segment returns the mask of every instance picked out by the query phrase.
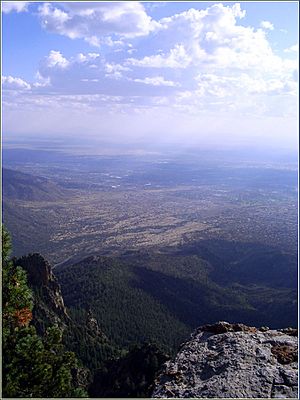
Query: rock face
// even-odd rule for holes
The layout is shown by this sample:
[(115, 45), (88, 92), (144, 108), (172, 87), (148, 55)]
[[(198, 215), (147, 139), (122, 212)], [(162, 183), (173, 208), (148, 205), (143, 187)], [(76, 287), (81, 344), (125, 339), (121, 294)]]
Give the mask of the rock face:
[(47, 325), (57, 324), (62, 327), (63, 327), (69, 318), (62, 295), (60, 286), (52, 271), (51, 265), (38, 253), (34, 253), (14, 260), (15, 264), (21, 266), (27, 273), (28, 285), (34, 290), (35, 296), (35, 303), (33, 312), (34, 318), (34, 323), (39, 332), (43, 333)]
[(92, 378), (91, 374), (85, 367), (88, 367), (91, 371), (99, 367), (101, 361), (119, 355), (119, 350), (109, 340), (103, 332), (91, 310), (84, 310), (77, 319), (65, 305), (60, 284), (50, 263), (40, 254), (36, 253), (13, 259), (15, 266), (20, 266), (26, 271), (28, 284), (33, 294), (33, 304), (34, 302), (32, 324), (40, 335), (44, 335), (48, 327), (55, 325), (59, 327), (63, 332), (63, 343), (67, 350), (74, 352), (81, 361), (84, 367), (79, 367), (72, 371), (73, 379), (77, 386), (86, 388)]
[(93, 313), (91, 309), (89, 309), (87, 315), (85, 326), (87, 332), (92, 336), (96, 336), (107, 342), (109, 342), (109, 340), (99, 326), (98, 322)]
[(259, 329), (241, 324), (230, 324), (223, 321), (213, 325), (206, 325), (197, 329), (192, 335), (190, 340), (184, 343), (174, 359), (165, 363), (163, 370), (156, 380), (152, 397), (159, 398), (196, 398), (298, 398), (298, 392), (297, 388), (298, 382), (298, 345), (297, 330), (291, 328), (280, 330), (269, 330), (266, 326)]

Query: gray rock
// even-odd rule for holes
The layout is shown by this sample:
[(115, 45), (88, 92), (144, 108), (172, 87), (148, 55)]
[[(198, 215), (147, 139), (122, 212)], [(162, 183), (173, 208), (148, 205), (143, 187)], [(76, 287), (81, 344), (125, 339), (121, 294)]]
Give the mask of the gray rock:
[(224, 321), (217, 324), (198, 328), (191, 336), (191, 340), (186, 342), (180, 349), (174, 360), (166, 362), (163, 370), (156, 380), (152, 397), (157, 398), (253, 398), (298, 398), (298, 367), (297, 358), (298, 340), (296, 336), (291, 336), (283, 331), (271, 330), (260, 330), (240, 324), (229, 324)]

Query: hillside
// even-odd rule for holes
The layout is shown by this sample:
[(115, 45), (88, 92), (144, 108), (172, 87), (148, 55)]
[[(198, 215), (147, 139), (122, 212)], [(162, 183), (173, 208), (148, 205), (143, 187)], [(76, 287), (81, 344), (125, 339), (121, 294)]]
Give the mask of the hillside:
[[(151, 392), (154, 379), (158, 371), (169, 356), (159, 350), (155, 344), (145, 343), (139, 346), (132, 341), (129, 351), (116, 346), (106, 337), (90, 307), (86, 313), (83, 309), (76, 317), (80, 317), (75, 320), (69, 309), (65, 306), (59, 283), (53, 272), (51, 265), (39, 254), (30, 254), (19, 259), (13, 258), (14, 269), (22, 267), (26, 272), (29, 286), (33, 292), (34, 305), (31, 322), (41, 337), (46, 336), (48, 328), (54, 325), (60, 329), (63, 334), (62, 338), (65, 348), (74, 352), (80, 361), (80, 365), (72, 371), (72, 381), (75, 386), (88, 391), (90, 397), (148, 397)], [(29, 388), (31, 384), (25, 382), (24, 386)]]
[(68, 309), (65, 305), (60, 285), (56, 277), (53, 273), (52, 266), (39, 254), (30, 254), (14, 260), (14, 264), (22, 267), (27, 272), (28, 283), (34, 294), (33, 323), (40, 335), (44, 334), (47, 328), (53, 325), (57, 325), (64, 331), (63, 340), (67, 348), (75, 352), (85, 367), (87, 367), (92, 371), (102, 366), (105, 361), (110, 358), (120, 354), (120, 349), (112, 345), (98, 325), (98, 323), (90, 309), (89, 311), (81, 313), (78, 322), (74, 321)]
[(66, 197), (67, 192), (58, 185), (48, 179), (41, 177), (5, 168), (2, 171), (3, 198), (7, 200), (39, 201), (54, 201)]
[[(74, 353), (67, 350), (62, 341), (64, 327), (56, 321), (47, 327), (42, 334), (38, 333), (33, 323), (33, 309), (34, 305), (39, 307), (37, 299), (28, 286), (26, 273), (23, 268), (16, 264), (10, 259), (11, 247), (10, 236), (2, 225), (2, 339), (1, 392), (4, 398), (42, 398), (87, 397), (86, 389), (87, 383), (79, 382), (76, 376), (81, 375), (85, 369), (76, 357)], [(30, 271), (34, 281), (39, 289), (46, 287), (51, 291), (51, 296), (47, 298), (50, 307), (55, 309), (57, 315), (66, 316), (59, 288), (47, 265), (43, 268), (36, 268), (37, 264), (29, 262)]]
[[(244, 287), (240, 284), (223, 287), (210, 279), (215, 267), (197, 255), (181, 255), (188, 250), (180, 248), (170, 253), (128, 252), (122, 257), (91, 256), (80, 261), (58, 266), (54, 269), (40, 254), (31, 254), (13, 260), (13, 265), (22, 267), (27, 273), (28, 283), (34, 293), (34, 305), (31, 322), (42, 338), (50, 326), (56, 325), (63, 333), (63, 343), (66, 349), (74, 352), (80, 361), (71, 378), (74, 385), (88, 391), (90, 397), (211, 397), (277, 397), (281, 394), (291, 398), (295, 395), (296, 370), (295, 329), (271, 330), (265, 326), (261, 328), (249, 328), (239, 322), (255, 321), (256, 326), (268, 325), (285, 327), (296, 324), (296, 294), (293, 289), (264, 287)], [(225, 316), (232, 322), (207, 325)], [(187, 340), (192, 330), (203, 323), (207, 324), (200, 328)], [(171, 362), (168, 353), (175, 357)], [(255, 388), (249, 384), (256, 381)], [(258, 369), (258, 377), (253, 376)], [(228, 380), (234, 384), (229, 387)]]
[[(41, 337), (49, 326), (56, 324), (63, 330), (63, 342), (66, 348), (74, 352), (82, 364), (82, 369), (76, 379), (94, 397), (150, 397), (154, 378), (168, 354), (175, 356), (180, 345), (196, 327), (220, 320), (256, 326), (269, 326), (272, 330), (297, 325), (297, 261), (295, 223), (295, 194), (284, 189), (280, 192), (273, 186), (267, 190), (242, 191), (230, 175), (225, 186), (172, 186), (163, 174), (155, 187), (126, 173), (123, 163), (115, 170), (105, 169), (105, 160), (83, 161), (72, 159), (73, 168), (66, 175), (65, 160), (47, 166), (26, 164), (23, 169), (32, 175), (13, 170), (4, 169), (4, 220), (13, 236), (14, 256), (33, 253), (14, 261), (27, 271), (29, 284), (34, 293), (33, 323)], [(157, 167), (154, 161), (143, 167), (145, 172)], [(159, 163), (159, 172), (166, 169), (165, 164)], [(192, 176), (202, 178), (202, 170)]]
[(142, 343), (149, 340), (159, 343), (161, 348), (165, 350), (174, 349), (189, 333), (189, 328), (171, 313), (165, 305), (146, 291), (138, 287), (140, 280), (138, 275), (133, 267), (113, 258), (91, 256), (72, 266), (55, 268), (55, 273), (61, 285), (63, 297), (72, 317), (79, 322), (90, 308), (93, 312), (100, 326), (108, 337), (116, 346), (127, 347), (133, 343)]
[[(11, 233), (12, 237), (14, 255), (19, 256), (32, 252), (42, 251), (44, 253), (45, 248), (38, 245), (42, 242), (47, 249), (51, 243), (51, 236), (53, 231), (58, 224), (54, 204), (57, 202), (65, 203), (70, 197), (71, 193), (57, 184), (54, 180), (50, 180), (40, 176), (33, 175), (10, 169), (3, 168), (3, 177), (2, 181), (3, 195), (3, 221), (5, 225)], [(42, 204), (50, 206), (47, 212), (41, 209)]]
[[(105, 334), (118, 346), (124, 347), (133, 342), (141, 343), (146, 340), (156, 341), (162, 350), (173, 352), (193, 328), (205, 323), (211, 323), (217, 320), (226, 320), (259, 326), (266, 325), (275, 328), (297, 325), (297, 292), (291, 287), (279, 287), (276, 278), (273, 283), (271, 278), (267, 286), (262, 278), (261, 284), (253, 284), (249, 278), (249, 285), (239, 282), (239, 272), (235, 276), (231, 270), (231, 283), (225, 284), (216, 279), (219, 266), (208, 262), (195, 254), (183, 255), (183, 248), (175, 252), (166, 254), (151, 252), (132, 252), (122, 257), (117, 258), (98, 256), (90, 256), (72, 265), (70, 261), (65, 265), (61, 265), (55, 268), (55, 273), (61, 285), (65, 302), (74, 318), (78, 320), (91, 308)], [(252, 279), (259, 281), (254, 269)], [(282, 269), (281, 276), (286, 273)]]

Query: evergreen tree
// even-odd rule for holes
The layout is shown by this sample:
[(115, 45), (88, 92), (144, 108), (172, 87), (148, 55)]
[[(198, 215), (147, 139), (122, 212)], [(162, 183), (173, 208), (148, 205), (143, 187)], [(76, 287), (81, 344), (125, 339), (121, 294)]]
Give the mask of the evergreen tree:
[(11, 244), (9, 234), (3, 226), (2, 231), (2, 275), (3, 289), (2, 293), (3, 315), (3, 397), (86, 397), (86, 393), (82, 389), (74, 387), (72, 380), (72, 370), (78, 366), (74, 353), (65, 351), (62, 341), (62, 331), (57, 327), (49, 327), (43, 338), (38, 336), (34, 327), (29, 325), (32, 319), (33, 298), (32, 293), (27, 285), (25, 271), (20, 267), (13, 265), (9, 258), (11, 249)]

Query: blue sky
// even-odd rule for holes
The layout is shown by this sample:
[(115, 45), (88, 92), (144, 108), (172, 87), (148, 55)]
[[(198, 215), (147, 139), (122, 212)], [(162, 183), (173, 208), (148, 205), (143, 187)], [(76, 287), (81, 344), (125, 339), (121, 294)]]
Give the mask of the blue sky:
[(81, 136), (119, 141), (154, 140), (163, 142), (209, 144), (222, 143), (235, 145), (257, 143), (264, 146), (269, 144), (285, 147), (295, 147), (297, 142), (298, 54), (298, 2), (144, 2), (19, 2), (2, 2), (2, 58), (3, 124), (4, 135), (24, 137), (35, 135), (65, 135), (77, 138)]

